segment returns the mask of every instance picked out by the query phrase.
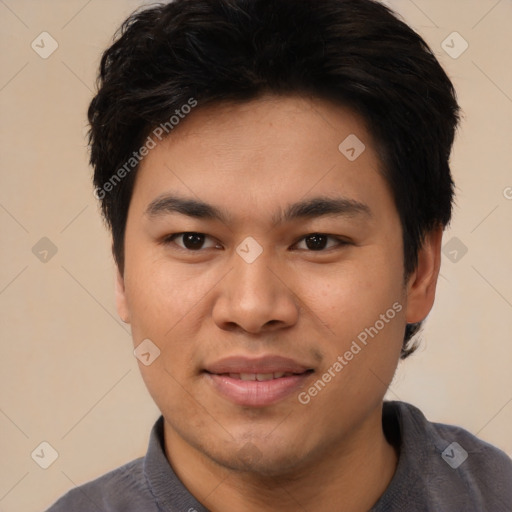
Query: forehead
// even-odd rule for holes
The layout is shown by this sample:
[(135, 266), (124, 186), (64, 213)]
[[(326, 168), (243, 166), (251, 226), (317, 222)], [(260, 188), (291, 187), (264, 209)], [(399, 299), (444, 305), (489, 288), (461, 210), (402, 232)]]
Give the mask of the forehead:
[(167, 138), (158, 143), (143, 160), (139, 168), (132, 201), (142, 209), (166, 193), (173, 193), (234, 209), (234, 215), (253, 217), (258, 206), (258, 215), (266, 214), (275, 221), (277, 205), (283, 206), (311, 196), (340, 196), (363, 204), (380, 202), (383, 207), (393, 207), (389, 191), (381, 172), (381, 165), (363, 119), (350, 109), (323, 100), (301, 97), (281, 97), (270, 96), (244, 103), (224, 103), (203, 107), (199, 106), (179, 123)]

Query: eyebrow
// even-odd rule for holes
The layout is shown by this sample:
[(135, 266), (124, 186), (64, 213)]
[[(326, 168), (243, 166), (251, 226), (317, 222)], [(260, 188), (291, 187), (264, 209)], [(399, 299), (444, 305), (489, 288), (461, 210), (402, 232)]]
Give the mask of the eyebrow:
[[(308, 199), (291, 204), (272, 217), (272, 223), (275, 225), (299, 219), (311, 219), (326, 216), (343, 216), (352, 217), (360, 215), (372, 218), (372, 212), (368, 205), (353, 199), (341, 197), (335, 198), (321, 196)], [(168, 194), (159, 197), (152, 201), (146, 209), (145, 213), (150, 219), (176, 213), (199, 219), (217, 220), (228, 225), (231, 217), (227, 212), (215, 206), (199, 200), (180, 197), (176, 195)]]

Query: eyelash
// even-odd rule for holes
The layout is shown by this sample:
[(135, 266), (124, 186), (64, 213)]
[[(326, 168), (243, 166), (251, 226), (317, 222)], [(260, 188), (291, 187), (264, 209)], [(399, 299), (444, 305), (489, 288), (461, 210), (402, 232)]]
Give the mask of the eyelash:
[[(348, 240), (324, 233), (314, 232), (303, 236), (296, 242), (293, 244), (295, 245), (309, 237), (315, 235), (324, 236), (337, 242), (336, 246), (329, 247), (315, 251), (310, 249), (299, 249), (309, 252), (326, 252), (332, 249), (343, 247), (352, 244)], [(203, 248), (195, 250), (184, 248), (174, 243), (174, 240), (184, 235), (200, 235), (213, 240), (213, 238), (201, 232), (182, 232), (178, 233), (174, 233), (167, 236), (162, 239), (162, 243), (165, 245), (169, 245), (172, 243), (180, 250), (190, 253), (199, 253), (205, 250)], [(213, 249), (210, 247), (206, 249)]]

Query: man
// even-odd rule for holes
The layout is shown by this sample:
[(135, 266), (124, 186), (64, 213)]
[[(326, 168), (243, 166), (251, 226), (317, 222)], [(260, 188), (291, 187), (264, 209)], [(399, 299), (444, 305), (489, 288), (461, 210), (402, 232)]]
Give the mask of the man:
[(125, 22), (120, 36), (102, 58), (98, 93), (89, 107), (91, 157), (96, 193), (113, 236), (113, 252), (117, 266), (117, 308), (122, 319), (130, 324), (143, 378), (162, 415), (153, 428), (147, 455), (67, 493), (49, 511), (333, 511), (512, 511), (512, 462), (504, 453), (457, 427), (431, 423), (411, 404), (382, 401), (399, 361), (413, 352), (412, 338), (434, 303), (442, 234), (451, 217), (453, 186), (448, 161), (460, 112), (452, 84), (424, 41), (382, 4), (369, 0), (177, 0), (136, 13)]

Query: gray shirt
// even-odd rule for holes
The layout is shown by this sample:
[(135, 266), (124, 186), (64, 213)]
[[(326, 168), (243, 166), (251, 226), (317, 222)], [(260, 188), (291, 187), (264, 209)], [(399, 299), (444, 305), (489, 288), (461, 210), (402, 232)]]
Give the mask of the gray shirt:
[[(383, 419), (384, 431), (389, 441), (399, 448), (399, 460), (396, 472), (387, 489), (370, 512), (404, 511), (409, 512), (512, 512), (512, 461), (505, 453), (474, 436), (462, 428), (427, 421), (421, 411), (413, 406), (402, 402), (384, 402)], [(70, 491), (57, 501), (47, 512), (209, 512), (188, 491), (177, 477), (165, 456), (163, 448), (163, 416), (153, 426), (146, 455)]]

